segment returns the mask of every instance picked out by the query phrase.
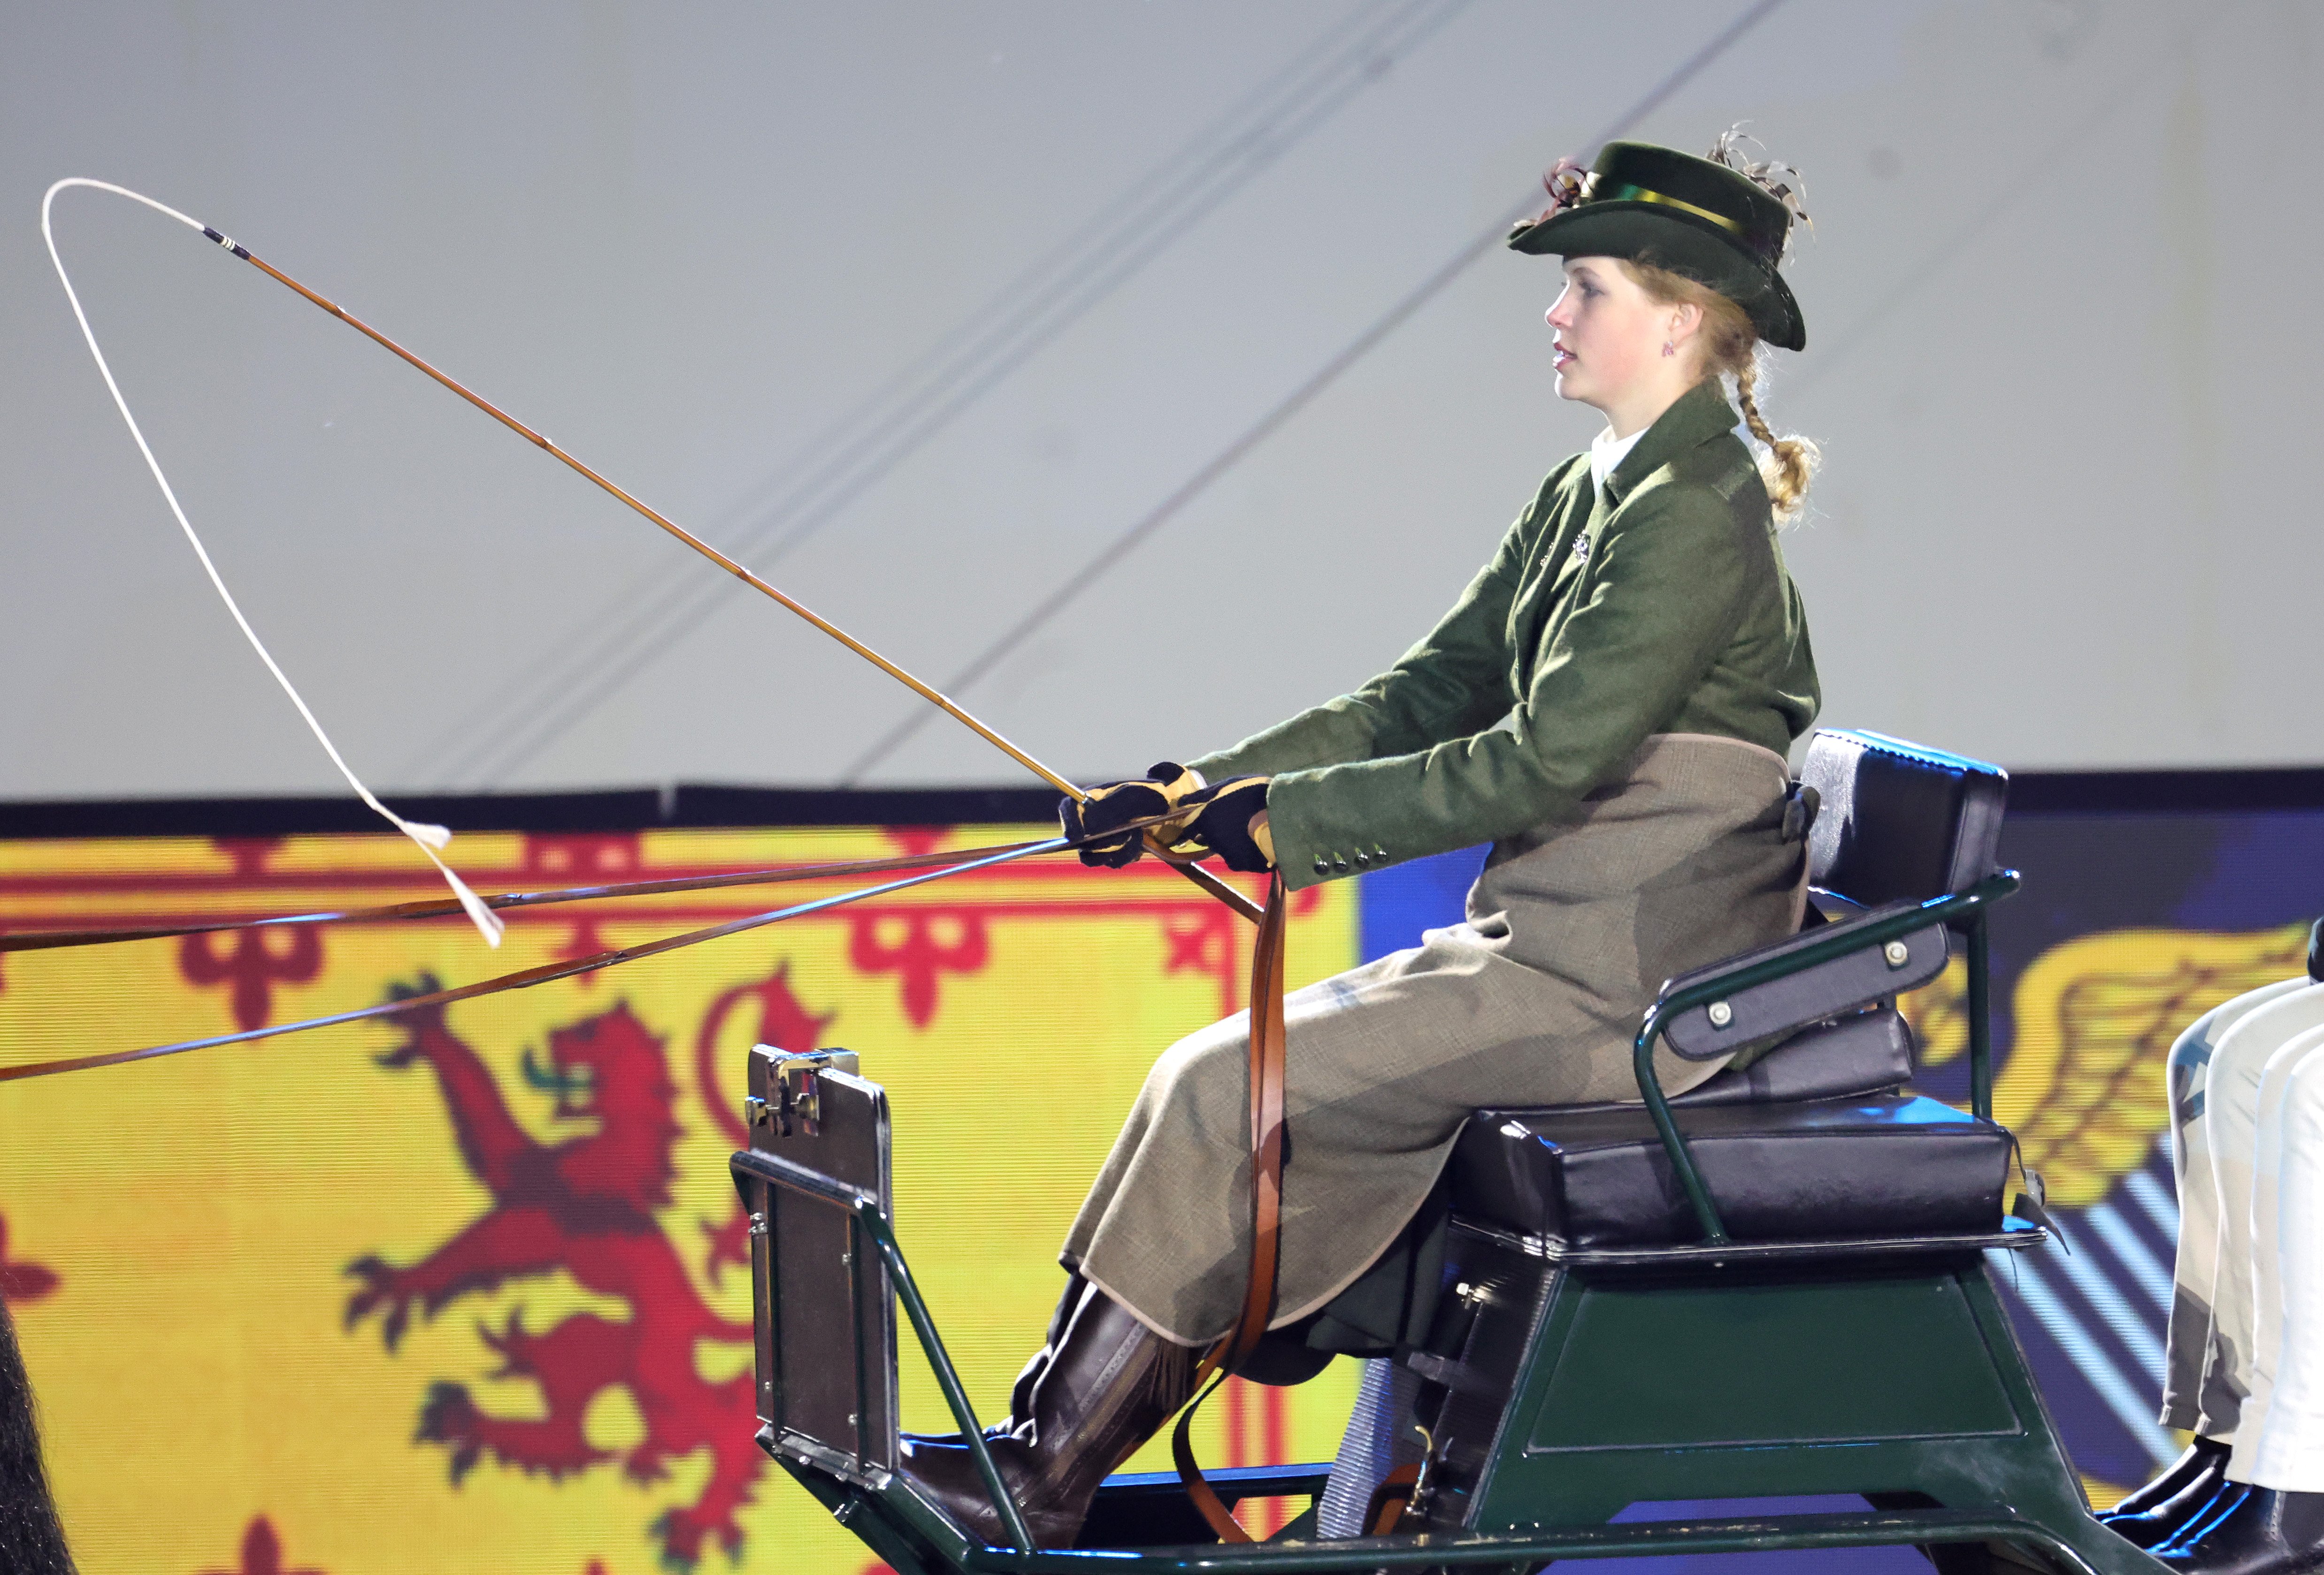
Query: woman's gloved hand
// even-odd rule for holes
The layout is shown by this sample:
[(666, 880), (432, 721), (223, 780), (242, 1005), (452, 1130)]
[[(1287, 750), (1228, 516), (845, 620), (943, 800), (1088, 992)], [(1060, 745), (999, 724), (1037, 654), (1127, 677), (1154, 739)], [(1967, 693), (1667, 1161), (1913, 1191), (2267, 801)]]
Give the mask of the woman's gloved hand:
[[(1086, 800), (1065, 798), (1060, 801), (1059, 816), (1065, 837), (1071, 840), (1102, 836), (1122, 826), (1166, 814), (1192, 798), (1204, 786), (1200, 776), (1172, 761), (1161, 761), (1149, 768), (1148, 777), (1099, 785), (1090, 789)], [(1142, 834), (1124, 831), (1120, 836), (1079, 848), (1081, 861), (1091, 867), (1122, 868), (1135, 861), (1146, 852)], [(1166, 843), (1183, 834), (1180, 823), (1168, 823), (1152, 829)]]
[(1188, 795), (1183, 801), (1186, 807), (1199, 809), (1185, 834), (1221, 856), (1230, 870), (1253, 874), (1274, 869), (1274, 852), (1265, 810), (1269, 778), (1252, 776), (1230, 779)]

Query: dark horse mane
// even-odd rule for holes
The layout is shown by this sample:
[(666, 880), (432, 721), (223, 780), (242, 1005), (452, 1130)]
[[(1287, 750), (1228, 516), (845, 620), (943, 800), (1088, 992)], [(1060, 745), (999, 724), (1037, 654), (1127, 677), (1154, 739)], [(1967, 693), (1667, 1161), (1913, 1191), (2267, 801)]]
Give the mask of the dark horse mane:
[(43, 1468), (32, 1394), (4, 1298), (0, 1300), (0, 1571), (7, 1575), (73, 1575), (73, 1565)]

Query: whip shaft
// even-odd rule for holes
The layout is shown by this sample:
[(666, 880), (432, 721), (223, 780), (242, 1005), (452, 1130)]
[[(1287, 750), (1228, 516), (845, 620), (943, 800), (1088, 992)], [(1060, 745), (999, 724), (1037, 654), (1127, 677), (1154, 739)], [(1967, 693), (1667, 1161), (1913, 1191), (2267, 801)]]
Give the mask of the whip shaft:
[(357, 331), (559, 461), (672, 536), (921, 695), (1063, 793), (1079, 801), (1087, 797), (1083, 789), (1035, 758), (945, 695), (642, 502), (532, 428), (325, 297), (208, 226), (202, 231), (208, 238)]
[[(552, 456), (704, 557), (794, 613), (933, 704), (1067, 797), (1085, 803), (1087, 792), (1031, 755), (957, 703), (668, 518), (500, 408), (312, 289), (259, 257), (212, 226), (199, 226), (206, 237), (355, 329)], [(1183, 876), (1255, 924), (1260, 918), (1260, 906), (1196, 864), (1170, 861)]]

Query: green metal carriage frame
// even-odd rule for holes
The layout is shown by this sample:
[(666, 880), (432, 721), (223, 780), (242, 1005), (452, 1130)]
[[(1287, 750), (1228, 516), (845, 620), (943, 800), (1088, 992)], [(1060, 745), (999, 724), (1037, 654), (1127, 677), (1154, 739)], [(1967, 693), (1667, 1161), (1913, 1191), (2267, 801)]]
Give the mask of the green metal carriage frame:
[[(1313, 1507), (1264, 1543), (1203, 1543), (1175, 1477), (1119, 1474), (1102, 1487), (1091, 1524), (1132, 1534), (1120, 1547), (1037, 1550), (990, 1459), (977, 1419), (879, 1198), (764, 1154), (737, 1154), (735, 1179), (779, 1186), (844, 1212), (851, 1273), (860, 1277), (876, 1253), (1014, 1546), (982, 1546), (931, 1510), (892, 1474), (860, 1472), (779, 1449), (770, 1425), (760, 1442), (898, 1575), (1065, 1575), (1073, 1570), (1360, 1572), (1428, 1569), (1527, 1570), (1563, 1559), (1911, 1544), (1925, 1549), (1942, 1575), (1984, 1570), (1998, 1545), (2027, 1562), (2080, 1575), (2136, 1575), (2166, 1567), (2095, 1520), (1988, 1274), (1988, 1250), (2034, 1248), (2049, 1239), (2043, 1226), (2013, 1217), (1997, 1234), (1748, 1243), (1731, 1239), (1657, 1081), (1653, 1051), (1670, 1022), (1685, 1011), (1942, 923), (1965, 942), (1972, 1110), (1990, 1120), (1992, 1087), (1987, 915), (2020, 881), (2004, 870), (1958, 893), (1858, 919), (1775, 955), (1709, 972), (1658, 999), (1634, 1040), (1637, 1086), (1702, 1236), (1685, 1247), (1566, 1252), (1523, 1348), (1510, 1351), (1491, 1442), (1459, 1529), (1357, 1539), (1317, 1540)], [(1609, 1523), (1633, 1503), (1862, 1495), (1865, 1511)], [(1211, 1478), (1227, 1500), (1321, 1495), (1328, 1466), (1222, 1470)], [(1712, 1380), (1672, 1351), (1745, 1352)], [(1483, 1249), (1540, 1254), (1538, 1244), (1486, 1242)]]

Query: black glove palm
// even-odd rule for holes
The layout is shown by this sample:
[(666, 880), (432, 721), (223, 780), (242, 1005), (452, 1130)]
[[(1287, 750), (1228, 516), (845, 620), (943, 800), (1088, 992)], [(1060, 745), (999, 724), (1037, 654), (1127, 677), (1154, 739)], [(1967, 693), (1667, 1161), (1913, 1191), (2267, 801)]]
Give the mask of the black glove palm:
[(1185, 807), (1201, 806), (1185, 834), (1221, 856), (1230, 870), (1249, 873), (1265, 872), (1274, 867), (1273, 857), (1250, 830), (1250, 820), (1266, 809), (1268, 778), (1254, 776), (1231, 778), (1184, 797)]
[(1151, 767), (1148, 777), (1099, 785), (1090, 789), (1086, 800), (1062, 799), (1059, 807), (1060, 823), (1066, 839), (1105, 838), (1078, 849), (1081, 861), (1090, 867), (1122, 868), (1137, 861), (1145, 852), (1141, 833), (1125, 831), (1117, 838), (1106, 838), (1106, 834), (1130, 824), (1167, 814), (1193, 791), (1196, 780), (1177, 763), (1164, 760)]

